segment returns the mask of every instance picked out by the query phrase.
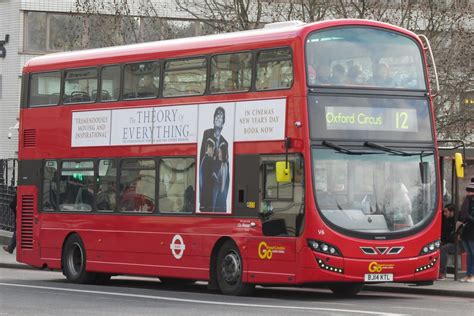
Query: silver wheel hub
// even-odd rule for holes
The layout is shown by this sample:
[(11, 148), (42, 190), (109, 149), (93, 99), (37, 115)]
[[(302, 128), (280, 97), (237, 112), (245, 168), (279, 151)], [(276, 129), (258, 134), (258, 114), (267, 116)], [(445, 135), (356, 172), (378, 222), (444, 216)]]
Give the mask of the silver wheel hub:
[(221, 270), (223, 278), (227, 284), (235, 284), (240, 280), (242, 271), (240, 256), (234, 251), (230, 251), (232, 252), (227, 253), (224, 258), (222, 262)]

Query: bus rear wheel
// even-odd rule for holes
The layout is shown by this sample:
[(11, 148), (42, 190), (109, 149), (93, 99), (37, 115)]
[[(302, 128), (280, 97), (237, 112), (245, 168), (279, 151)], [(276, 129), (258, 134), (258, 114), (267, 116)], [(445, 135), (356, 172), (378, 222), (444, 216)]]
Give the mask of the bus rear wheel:
[(226, 241), (219, 250), (217, 260), (217, 283), (222, 293), (229, 295), (242, 296), (251, 294), (255, 288), (255, 284), (243, 283), (242, 279), (243, 273), (243, 264), (242, 258), (238, 249), (234, 242), (230, 241)]
[(86, 272), (86, 254), (84, 245), (81, 238), (75, 234), (69, 237), (66, 241), (62, 253), (62, 265), (63, 273), (66, 277), (68, 281), (76, 283), (93, 283), (96, 278), (96, 273)]
[(329, 285), (329, 288), (336, 296), (341, 297), (349, 297), (357, 295), (362, 289), (365, 285), (362, 283), (337, 283), (339, 284), (335, 284)]

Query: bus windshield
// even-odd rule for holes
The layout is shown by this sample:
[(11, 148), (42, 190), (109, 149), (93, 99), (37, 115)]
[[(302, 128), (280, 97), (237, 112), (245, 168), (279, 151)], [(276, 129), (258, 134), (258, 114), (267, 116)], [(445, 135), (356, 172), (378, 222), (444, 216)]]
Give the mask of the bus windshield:
[(436, 181), (435, 162), (433, 152), (416, 152), (373, 150), (366, 147), (362, 150), (350, 150), (344, 151), (339, 148), (316, 148), (312, 149), (313, 161), (313, 173), (317, 206), (324, 219), (336, 226), (351, 231), (372, 234), (384, 234), (403, 231), (408, 231), (424, 225), (433, 217), (435, 210)]
[(426, 84), (423, 71), (423, 66), (420, 49), (414, 40), (395, 32), (375, 28), (363, 27), (344, 27), (314, 32), (307, 38), (306, 45), (307, 77), (309, 86), (339, 86), (418, 90), (426, 90)]

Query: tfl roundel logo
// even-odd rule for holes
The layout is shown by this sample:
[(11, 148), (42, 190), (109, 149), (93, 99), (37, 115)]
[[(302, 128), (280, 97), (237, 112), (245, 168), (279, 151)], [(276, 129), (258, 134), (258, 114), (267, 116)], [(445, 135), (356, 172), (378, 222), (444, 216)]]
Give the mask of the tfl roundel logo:
[(181, 259), (183, 256), (184, 252), (186, 248), (183, 238), (178, 234), (179, 235), (175, 235), (172, 240), (170, 246), (171, 251), (173, 255), (176, 259)]

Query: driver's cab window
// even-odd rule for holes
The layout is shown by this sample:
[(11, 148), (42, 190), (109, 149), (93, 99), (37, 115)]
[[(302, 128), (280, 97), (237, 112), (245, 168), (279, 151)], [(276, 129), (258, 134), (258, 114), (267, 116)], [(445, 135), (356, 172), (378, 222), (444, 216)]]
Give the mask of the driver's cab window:
[(276, 161), (285, 161), (285, 155), (270, 155), (268, 156), (261, 156), (260, 163), (260, 217), (262, 220), (263, 234), (269, 236), (298, 236), (301, 232), (304, 213), (304, 177), (303, 160), (301, 155), (289, 155), (288, 160), (290, 168), (291, 178), (290, 182), (277, 182), (276, 177)]

